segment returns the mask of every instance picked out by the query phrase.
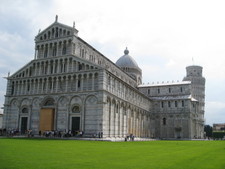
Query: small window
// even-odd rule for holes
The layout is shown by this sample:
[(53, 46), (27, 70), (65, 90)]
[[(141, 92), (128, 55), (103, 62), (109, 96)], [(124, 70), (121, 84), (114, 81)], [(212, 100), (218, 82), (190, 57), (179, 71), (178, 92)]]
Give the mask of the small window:
[(63, 45), (62, 55), (65, 55), (66, 53), (66, 45)]
[(158, 89), (158, 95), (160, 93), (160, 89)]
[(175, 103), (175, 107), (179, 106), (178, 105), (176, 100)]
[(184, 101), (182, 99), (182, 107), (184, 107)]
[(164, 102), (161, 102), (161, 106), (163, 109), (164, 105)]
[(171, 104), (169, 100), (168, 103), (168, 107), (171, 107)]
[(45, 49), (44, 56), (44, 58), (47, 58), (48, 50), (49, 49)]
[(53, 49), (53, 54), (51, 55), (56, 56), (57, 48), (55, 46)]
[(12, 86), (11, 95), (15, 94), (14, 93), (14, 83), (13, 81)]
[(44, 105), (45, 106), (53, 106), (54, 104), (54, 100), (52, 99), (50, 99), (46, 101)]
[(30, 89), (30, 84), (28, 84), (27, 86), (27, 90), (29, 93)]
[(22, 111), (22, 113), (28, 113), (28, 109), (27, 108), (23, 108)]
[(183, 88), (181, 86), (180, 88), (180, 92), (183, 92)]
[(81, 50), (82, 54), (81, 52), (81, 57), (83, 58), (85, 53), (84, 49)]
[(82, 70), (82, 65), (80, 64), (79, 63), (78, 70)]
[(171, 93), (171, 88), (169, 88), (169, 93)]
[(163, 118), (163, 125), (166, 125), (166, 118)]
[(150, 89), (148, 89), (148, 96), (150, 93)]
[(81, 84), (79, 79), (78, 82), (77, 87), (80, 88)]
[(72, 113), (80, 113), (80, 107), (78, 106), (74, 106), (72, 109)]
[(109, 76), (108, 79), (108, 85), (111, 85), (111, 80)]

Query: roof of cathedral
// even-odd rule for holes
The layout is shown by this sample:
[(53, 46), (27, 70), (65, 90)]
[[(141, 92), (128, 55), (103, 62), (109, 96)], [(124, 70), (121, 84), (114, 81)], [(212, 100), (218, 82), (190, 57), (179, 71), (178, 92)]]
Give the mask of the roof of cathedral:
[(164, 83), (160, 83), (146, 84), (142, 84), (137, 87), (150, 87), (165, 86), (180, 85), (191, 84), (191, 81), (180, 81), (182, 82), (178, 82)]
[(170, 95), (171, 96), (160, 96), (150, 97), (150, 99), (155, 100), (181, 100), (188, 99), (195, 102), (197, 101), (199, 100), (197, 100), (190, 95), (178, 95), (174, 96)]
[(127, 54), (129, 54), (129, 50), (126, 48), (124, 52), (124, 55), (119, 58), (116, 63), (116, 65), (120, 67), (124, 67), (135, 68), (140, 69), (138, 66), (138, 65), (134, 59), (129, 55)]

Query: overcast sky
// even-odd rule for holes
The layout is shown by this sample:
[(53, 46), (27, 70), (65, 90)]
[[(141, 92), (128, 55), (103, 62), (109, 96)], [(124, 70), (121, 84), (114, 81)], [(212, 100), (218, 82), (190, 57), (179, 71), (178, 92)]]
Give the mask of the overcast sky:
[[(1, 77), (6, 77), (8, 72), (13, 73), (34, 58), (34, 38), (37, 34), (39, 29), (43, 30), (54, 22), (56, 13), (60, 23), (72, 26), (74, 20), (79, 31), (79, 36), (103, 54), (114, 62), (122, 55), (125, 48), (128, 47), (130, 54), (137, 62), (143, 73), (143, 83), (174, 81), (181, 81), (186, 74), (186, 66), (195, 64), (203, 67), (203, 75), (206, 79), (206, 108), (205, 112), (206, 124), (221, 123), (225, 123), (225, 9), (225, 1), (213, 0), (209, 1), (205, 0), (113, 0), (45, 0), (0, 0), (0, 73)], [(3, 107), (6, 84), (6, 79), (0, 78), (0, 105)]]

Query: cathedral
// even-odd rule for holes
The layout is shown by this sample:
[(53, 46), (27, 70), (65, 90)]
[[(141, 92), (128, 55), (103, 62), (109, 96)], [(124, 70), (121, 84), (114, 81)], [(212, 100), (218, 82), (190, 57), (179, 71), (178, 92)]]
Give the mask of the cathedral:
[(109, 59), (78, 36), (78, 30), (74, 26), (69, 26), (58, 22), (57, 15), (55, 21), (35, 37), (35, 58), (13, 74), (7, 78), (7, 89), (5, 97), (3, 123), (3, 128), (8, 130), (17, 129), (23, 134), (26, 130), (31, 130), (35, 135), (41, 132), (50, 131), (83, 131), (83, 137), (91, 137), (96, 134), (101, 133), (103, 138), (124, 138), (129, 135), (141, 138), (178, 139), (186, 139), (203, 138), (204, 132), (205, 83), (205, 79), (202, 75), (202, 67), (194, 65), (186, 67), (186, 75), (181, 82), (146, 84), (142, 84), (142, 71), (135, 60), (130, 56), (127, 47), (122, 55), (115, 64)]

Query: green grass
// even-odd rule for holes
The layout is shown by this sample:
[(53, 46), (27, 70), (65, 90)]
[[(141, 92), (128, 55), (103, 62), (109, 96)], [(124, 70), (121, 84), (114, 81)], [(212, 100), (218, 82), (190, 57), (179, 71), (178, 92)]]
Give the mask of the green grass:
[(63, 140), (30, 139), (16, 139), (0, 138), (0, 168), (3, 169), (71, 169), (119, 169), (225, 169), (225, 141), (162, 141), (140, 142), (111, 142), (89, 141)]

